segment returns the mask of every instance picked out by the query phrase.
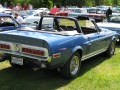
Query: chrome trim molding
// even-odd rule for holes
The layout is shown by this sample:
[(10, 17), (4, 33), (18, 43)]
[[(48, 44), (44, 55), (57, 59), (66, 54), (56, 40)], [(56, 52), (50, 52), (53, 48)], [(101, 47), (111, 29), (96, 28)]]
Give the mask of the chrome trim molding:
[(21, 57), (25, 57), (33, 59), (37, 59), (39, 61), (46, 61), (50, 62), (51, 60), (51, 56), (45, 57), (41, 57), (33, 55), (24, 54), (19, 52), (14, 52), (16, 51), (12, 52), (14, 51), (9, 51), (0, 49), (0, 52), (7, 53), (7, 54), (16, 55)]
[[(86, 55), (82, 58), (82, 61), (86, 60), (85, 60), (90, 58), (106, 51), (107, 49), (102, 50), (92, 55), (89, 55), (90, 56)], [(88, 57), (87, 57), (88, 56)]]

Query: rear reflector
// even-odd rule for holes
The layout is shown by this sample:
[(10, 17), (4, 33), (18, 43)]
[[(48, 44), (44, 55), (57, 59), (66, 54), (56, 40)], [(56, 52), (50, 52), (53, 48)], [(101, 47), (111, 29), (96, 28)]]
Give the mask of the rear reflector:
[(60, 53), (56, 53), (58, 54), (53, 54), (53, 58), (55, 58), (60, 57)]

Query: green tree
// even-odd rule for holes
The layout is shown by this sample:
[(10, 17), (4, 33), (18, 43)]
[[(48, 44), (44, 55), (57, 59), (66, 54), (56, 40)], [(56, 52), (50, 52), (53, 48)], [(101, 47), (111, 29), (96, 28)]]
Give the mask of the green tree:
[(4, 2), (7, 1), (9, 3), (12, 1), (14, 4), (19, 3), (22, 5), (25, 3), (30, 4), (31, 4), (35, 7), (33, 8), (46, 7), (50, 8), (53, 7), (54, 5), (65, 6), (80, 6), (78, 7), (85, 6), (92, 6), (107, 5), (112, 5), (110, 6), (116, 5), (120, 5), (120, 0), (73, 0), (75, 1), (72, 0), (0, 0), (0, 3), (2, 3), (2, 6)]
[(108, 6), (112, 5), (110, 6), (114, 5), (112, 4), (112, 0), (104, 0), (105, 5), (110, 5)]
[(46, 7), (50, 8), (54, 5), (53, 4), (52, 0), (12, 0), (14, 4), (19, 3), (22, 5), (25, 3), (30, 4), (34, 6), (34, 8)]

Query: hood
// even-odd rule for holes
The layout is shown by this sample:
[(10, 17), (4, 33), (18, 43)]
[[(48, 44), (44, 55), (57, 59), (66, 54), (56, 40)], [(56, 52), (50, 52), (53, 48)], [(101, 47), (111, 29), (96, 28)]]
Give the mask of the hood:
[(87, 13), (79, 13), (71, 12), (73, 13), (69, 13), (69, 15), (87, 15)]
[(96, 24), (100, 27), (111, 28), (120, 28), (120, 24), (118, 23), (112, 23), (104, 22), (102, 23), (98, 23)]
[(105, 28), (110, 30), (115, 31), (119, 34), (117, 35), (120, 35), (120, 25), (117, 23), (97, 23), (97, 25), (101, 28)]

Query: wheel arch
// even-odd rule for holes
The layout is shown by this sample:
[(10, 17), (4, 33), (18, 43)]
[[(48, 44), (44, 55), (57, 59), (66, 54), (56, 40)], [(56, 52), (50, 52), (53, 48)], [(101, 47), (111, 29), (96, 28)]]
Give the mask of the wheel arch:
[(117, 38), (114, 36), (112, 36), (109, 46), (112, 42), (113, 41), (117, 41)]
[(117, 40), (116, 36), (112, 36), (111, 41), (111, 43), (114, 39), (115, 40), (117, 41)]
[(76, 47), (72, 49), (70, 56), (69, 55), (68, 60), (67, 59), (65, 63), (64, 61), (64, 65), (63, 63), (61, 67), (63, 67), (68, 61), (74, 53), (77, 52), (79, 53), (81, 58), (82, 58), (83, 50), (81, 46), (76, 46)]
[(79, 46), (75, 47), (72, 51), (72, 54), (71, 55), (75, 52), (77, 51), (77, 53), (78, 51), (81, 57), (82, 57), (83, 50), (81, 46)]
[[(77, 77), (79, 72), (80, 72), (80, 66), (81, 66), (81, 55), (82, 55), (82, 48), (79, 47), (77, 47), (73, 49), (72, 52), (68, 60), (67, 61), (60, 69), (60, 73), (62, 77), (66, 79), (74, 78)], [(77, 57), (77, 60), (78, 62), (75, 63), (78, 65), (78, 67), (76, 67), (76, 64), (75, 67), (74, 67), (74, 63), (71, 64), (71, 61), (73, 61), (73, 57)], [(74, 68), (74, 70), (73, 71), (71, 71), (71, 68), (70, 68), (72, 64), (72, 68)], [(75, 68), (78, 68), (75, 70)], [(78, 64), (78, 63), (80, 63)], [(74, 56), (75, 55), (75, 56)], [(79, 58), (79, 59), (78, 58)], [(76, 60), (75, 61), (76, 61)], [(77, 71), (76, 71), (77, 70)]]
[(38, 24), (38, 21), (34, 21), (33, 23)]

